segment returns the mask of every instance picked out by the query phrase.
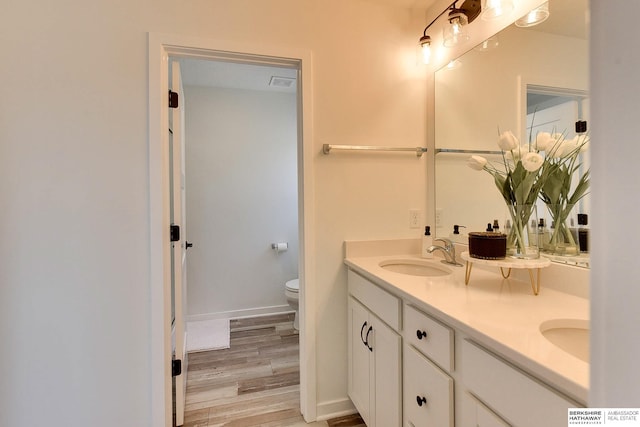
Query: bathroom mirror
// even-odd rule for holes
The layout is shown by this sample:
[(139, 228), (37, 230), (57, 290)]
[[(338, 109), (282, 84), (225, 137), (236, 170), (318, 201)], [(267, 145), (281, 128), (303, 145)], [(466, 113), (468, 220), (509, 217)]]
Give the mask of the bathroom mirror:
[[(588, 43), (587, 34), (588, 0), (549, 0), (550, 18), (538, 26), (526, 28), (510, 26), (435, 73), (435, 93), (436, 237), (452, 238), (462, 243), (467, 243), (465, 233), (472, 231), (484, 231), (496, 218), (502, 225), (508, 216), (504, 203), (490, 175), (483, 171), (475, 171), (467, 166), (467, 159), (473, 154), (480, 154), (495, 163), (503, 162), (497, 143), (499, 131), (511, 130), (523, 143), (528, 141), (533, 120), (533, 135), (540, 130), (564, 132), (569, 139), (575, 135), (575, 120), (589, 120), (588, 85)], [(578, 208), (581, 213), (589, 213), (588, 195)], [(463, 226), (460, 236), (453, 234), (454, 224)], [(589, 160), (587, 152), (582, 160), (586, 169)], [(541, 218), (547, 212), (541, 203)]]

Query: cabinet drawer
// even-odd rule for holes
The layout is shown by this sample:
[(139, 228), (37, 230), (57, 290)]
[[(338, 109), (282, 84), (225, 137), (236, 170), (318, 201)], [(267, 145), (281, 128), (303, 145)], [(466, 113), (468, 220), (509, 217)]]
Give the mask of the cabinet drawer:
[(405, 340), (431, 359), (435, 363), (448, 372), (452, 372), (454, 368), (454, 334), (453, 330), (413, 307), (409, 305), (405, 306), (404, 333)]
[(396, 331), (400, 331), (400, 324), (401, 300), (349, 269), (348, 274), (348, 289), (349, 293), (361, 302), (372, 312)]
[(567, 421), (567, 409), (582, 406), (516, 368), (472, 342), (464, 340), (462, 346), (463, 383), (480, 399), (499, 413), (506, 421), (515, 426), (522, 427), (566, 427)]
[(453, 427), (454, 416), (453, 385), (453, 379), (425, 357), (410, 346), (405, 346), (404, 359), (404, 407), (405, 425), (409, 424), (418, 427), (424, 426)]

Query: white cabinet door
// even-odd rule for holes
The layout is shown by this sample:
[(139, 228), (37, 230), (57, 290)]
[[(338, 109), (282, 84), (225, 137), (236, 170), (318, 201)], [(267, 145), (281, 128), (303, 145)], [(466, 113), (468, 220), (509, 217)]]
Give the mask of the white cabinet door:
[(371, 363), (371, 351), (368, 345), (368, 340), (372, 335), (373, 325), (370, 323), (368, 310), (354, 298), (349, 297), (348, 308), (348, 394), (356, 408), (367, 425), (373, 427), (370, 408), (371, 402), (371, 396), (370, 392), (372, 383), (373, 367)]
[(348, 362), (349, 366), (348, 387), (349, 396), (368, 427), (400, 427), (402, 422), (401, 405), (402, 398), (401, 379), (401, 336), (378, 318), (356, 299), (350, 296), (348, 304), (348, 320), (349, 324), (348, 347)]
[(454, 417), (453, 380), (432, 362), (410, 346), (405, 346), (404, 359), (404, 411), (405, 421), (416, 427), (453, 427)]
[(373, 338), (370, 334), (369, 344), (373, 349), (372, 353), (374, 361), (375, 379), (373, 411), (375, 415), (373, 424), (377, 427), (398, 427), (402, 425), (401, 402), (402, 393), (401, 384), (401, 338), (399, 334), (371, 314), (373, 325)]

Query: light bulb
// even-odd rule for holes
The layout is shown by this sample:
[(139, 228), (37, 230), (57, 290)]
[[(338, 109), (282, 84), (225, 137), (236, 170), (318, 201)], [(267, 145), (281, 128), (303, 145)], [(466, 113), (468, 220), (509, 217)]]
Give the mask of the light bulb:
[(431, 51), (430, 44), (424, 44), (421, 49), (422, 55), (422, 62), (425, 64), (429, 64), (431, 55)]
[(470, 36), (466, 30), (467, 18), (463, 12), (454, 9), (449, 15), (449, 19), (450, 25), (443, 30), (443, 43), (445, 47), (451, 47), (469, 40)]
[(429, 64), (431, 55), (431, 40), (429, 36), (425, 35), (425, 36), (421, 37), (419, 44), (421, 62), (424, 64)]

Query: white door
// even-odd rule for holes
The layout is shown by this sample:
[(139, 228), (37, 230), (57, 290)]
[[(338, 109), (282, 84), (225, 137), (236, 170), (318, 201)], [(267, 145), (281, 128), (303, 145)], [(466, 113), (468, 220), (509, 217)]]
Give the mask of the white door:
[(171, 78), (170, 85), (171, 91), (178, 94), (178, 108), (170, 108), (170, 143), (169, 147), (170, 177), (170, 212), (171, 224), (179, 227), (180, 232), (179, 240), (172, 242), (171, 256), (172, 262), (172, 296), (173, 340), (172, 359), (182, 361), (182, 372), (175, 377), (175, 426), (181, 426), (184, 422), (184, 414), (186, 387), (186, 375), (187, 365), (185, 347), (185, 329), (184, 314), (186, 290), (186, 254), (185, 199), (184, 125), (184, 98), (179, 64), (176, 60), (171, 62)]

